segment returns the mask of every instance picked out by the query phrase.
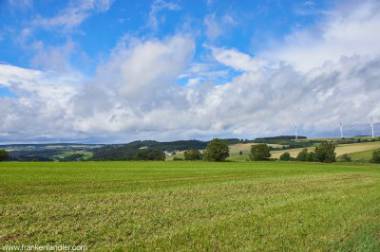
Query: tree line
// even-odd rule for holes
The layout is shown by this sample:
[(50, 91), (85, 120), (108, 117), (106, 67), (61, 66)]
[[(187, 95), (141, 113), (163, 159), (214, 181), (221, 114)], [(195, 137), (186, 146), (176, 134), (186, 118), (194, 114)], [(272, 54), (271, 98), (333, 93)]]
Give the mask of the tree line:
[(291, 157), (289, 152), (285, 152), (280, 156), (280, 160), (285, 161), (290, 161), (292, 160), (308, 162), (323, 162), (327, 163), (336, 162), (335, 144), (331, 142), (322, 142), (316, 147), (314, 152), (307, 149), (306, 148), (299, 152), (296, 158)]

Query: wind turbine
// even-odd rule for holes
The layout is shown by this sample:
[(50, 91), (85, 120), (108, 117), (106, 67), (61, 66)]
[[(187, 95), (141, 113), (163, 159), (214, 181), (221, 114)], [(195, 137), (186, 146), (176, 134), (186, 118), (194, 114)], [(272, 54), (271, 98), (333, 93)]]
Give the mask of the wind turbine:
[(298, 127), (295, 123), (294, 125), (295, 133), (295, 139), (297, 142), (298, 138)]
[(371, 134), (372, 138), (375, 138), (374, 123), (372, 119), (370, 123), (371, 130)]
[(343, 138), (344, 138), (343, 125), (343, 124), (341, 121), (339, 125), (340, 127), (340, 137)]
[[(298, 133), (299, 135), (298, 129), (299, 131), (298, 126), (298, 124), (296, 124), (300, 122), (297, 120), (296, 123), (293, 124), (295, 132), (295, 141), (297, 141), (299, 137)], [(297, 115), (301, 115), (301, 111), (302, 112), (300, 107), (297, 107), (295, 108)]]

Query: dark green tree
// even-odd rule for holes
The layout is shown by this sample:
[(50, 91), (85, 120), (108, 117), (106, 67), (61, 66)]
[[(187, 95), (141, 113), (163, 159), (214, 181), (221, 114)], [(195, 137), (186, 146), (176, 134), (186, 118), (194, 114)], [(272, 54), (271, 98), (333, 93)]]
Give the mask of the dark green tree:
[(202, 159), (202, 155), (200, 151), (197, 149), (190, 149), (192, 150), (188, 150), (184, 152), (184, 156), (185, 160), (200, 160)]
[(304, 148), (301, 152), (299, 152), (296, 158), (299, 161), (308, 161), (309, 156), (308, 149)]
[(307, 161), (309, 162), (313, 162), (317, 161), (316, 158), (315, 152), (309, 152), (307, 156)]
[(229, 155), (229, 148), (227, 144), (223, 141), (219, 139), (213, 139), (207, 146), (205, 151), (204, 154), (204, 159), (208, 161), (225, 161), (225, 160)]
[(258, 145), (253, 145), (251, 146), (250, 159), (256, 161), (268, 160), (269, 159), (271, 155), (270, 152), (270, 148), (265, 144), (256, 144)]
[(351, 162), (352, 160), (352, 158), (347, 154), (343, 154), (342, 156), (338, 157), (338, 160), (341, 162)]
[(373, 152), (371, 162), (376, 163), (380, 163), (380, 150), (377, 150)]
[(153, 160), (164, 161), (166, 157), (164, 152), (158, 149), (140, 149), (136, 154), (134, 160)]
[(8, 160), (9, 156), (7, 152), (7, 151), (0, 149), (0, 161), (3, 161)]
[(316, 147), (315, 154), (316, 161), (329, 163), (334, 162), (336, 161), (335, 144), (331, 142), (329, 142), (325, 141), (327, 142), (323, 142), (318, 146)]
[(291, 159), (290, 153), (288, 152), (283, 152), (285, 153), (281, 154), (279, 159), (283, 161), (290, 161)]

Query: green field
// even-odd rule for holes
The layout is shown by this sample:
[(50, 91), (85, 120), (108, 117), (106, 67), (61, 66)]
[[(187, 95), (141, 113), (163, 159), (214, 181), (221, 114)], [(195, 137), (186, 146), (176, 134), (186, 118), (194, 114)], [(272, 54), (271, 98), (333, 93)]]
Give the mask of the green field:
[(370, 164), (328, 164), (281, 162), (231, 162), (217, 163), (195, 162), (94, 162), (52, 163), (0, 163), (0, 245), (52, 244), (85, 245), (91, 251), (237, 251), (380, 251), (380, 165)]
[[(351, 156), (352, 161), (363, 162), (367, 162), (371, 160), (373, 156), (373, 150), (368, 150), (370, 151), (365, 151), (357, 152), (349, 154), (350, 158)], [(378, 150), (380, 150), (379, 148)]]

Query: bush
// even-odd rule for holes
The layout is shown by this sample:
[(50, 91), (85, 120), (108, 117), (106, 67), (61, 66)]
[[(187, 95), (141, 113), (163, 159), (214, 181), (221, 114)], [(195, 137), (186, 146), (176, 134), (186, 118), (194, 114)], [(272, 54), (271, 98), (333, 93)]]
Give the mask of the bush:
[(270, 157), (271, 156), (270, 152), (270, 148), (265, 144), (258, 144), (256, 145), (252, 145), (251, 148), (250, 159), (255, 161), (268, 160)]
[(323, 142), (317, 147), (316, 148), (315, 153), (316, 161), (330, 163), (330, 162), (334, 162), (336, 161), (335, 144), (331, 142)]
[(9, 156), (7, 152), (7, 151), (0, 149), (0, 161), (3, 161), (8, 160)]
[(373, 152), (371, 162), (374, 163), (380, 163), (380, 150), (377, 150)]
[(183, 161), (183, 159), (179, 157), (175, 157), (174, 156), (173, 161)]
[(298, 154), (296, 158), (299, 161), (308, 161), (309, 157), (308, 149), (304, 148), (306, 149), (304, 149), (300, 152)]
[(219, 139), (213, 139), (207, 146), (205, 151), (204, 154), (204, 159), (208, 161), (225, 161), (225, 160), (229, 155), (229, 149), (227, 144), (223, 141)]
[(338, 158), (338, 161), (343, 162), (351, 162), (352, 161), (351, 157), (347, 154), (344, 154)]
[(61, 159), (60, 161), (81, 161), (85, 160), (85, 155), (81, 153), (76, 153), (72, 154)]
[(313, 152), (309, 152), (307, 156), (307, 161), (309, 162), (313, 162), (317, 161), (316, 158), (316, 154)]
[(141, 149), (140, 151), (139, 149), (134, 158), (134, 160), (153, 160), (164, 161), (166, 157), (164, 152), (160, 150), (156, 149)]
[(191, 149), (193, 150), (189, 150), (184, 152), (184, 156), (185, 160), (201, 160), (202, 158), (202, 156), (199, 150), (195, 149)]
[(291, 156), (290, 156), (289, 152), (286, 152), (282, 154), (281, 155), (279, 159), (283, 161), (290, 161), (291, 160)]

